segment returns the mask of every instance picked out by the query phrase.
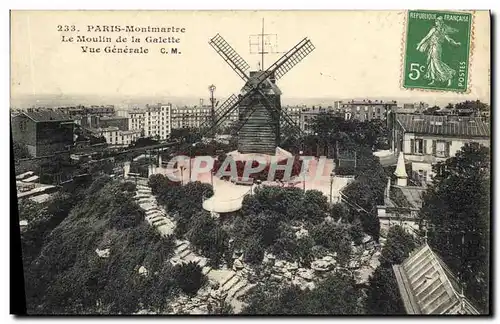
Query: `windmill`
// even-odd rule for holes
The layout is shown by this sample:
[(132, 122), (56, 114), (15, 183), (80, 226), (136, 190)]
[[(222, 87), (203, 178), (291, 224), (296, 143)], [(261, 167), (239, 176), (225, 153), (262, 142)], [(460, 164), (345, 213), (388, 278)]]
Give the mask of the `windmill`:
[[(273, 154), (279, 142), (280, 128), (280, 117), (300, 133), (300, 129), (285, 111), (281, 109), (281, 92), (275, 82), (280, 79), (297, 64), (315, 49), (310, 39), (304, 38), (264, 71), (263, 59), (261, 65), (261, 70), (247, 73), (250, 68), (249, 64), (229, 45), (221, 35), (217, 35), (210, 39), (209, 43), (231, 68), (245, 83), (239, 95), (232, 95), (216, 109), (213, 121), (204, 131), (204, 135), (214, 131), (237, 109), (239, 118), (235, 130), (238, 134), (238, 152), (243, 153), (252, 153)], [(264, 54), (264, 31), (262, 31), (262, 59)]]

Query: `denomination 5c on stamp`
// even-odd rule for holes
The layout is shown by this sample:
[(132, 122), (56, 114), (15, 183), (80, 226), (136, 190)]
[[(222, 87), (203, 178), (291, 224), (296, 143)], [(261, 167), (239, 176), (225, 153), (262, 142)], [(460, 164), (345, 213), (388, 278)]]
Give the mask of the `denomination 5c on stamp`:
[(405, 49), (403, 83), (403, 88), (412, 88), (464, 92), (469, 88), (469, 68), (472, 14), (463, 12), (427, 11), (408, 11), (405, 41)]

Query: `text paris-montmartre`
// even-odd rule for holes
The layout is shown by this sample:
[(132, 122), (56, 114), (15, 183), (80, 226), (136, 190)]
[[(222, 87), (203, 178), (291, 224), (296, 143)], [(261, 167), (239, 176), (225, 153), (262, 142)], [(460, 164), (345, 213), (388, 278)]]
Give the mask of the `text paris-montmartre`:
[(115, 25), (87, 25), (87, 32), (117, 32), (138, 33), (145, 32), (149, 33), (153, 32), (162, 33), (185, 33), (186, 29), (183, 27), (177, 27), (173, 26), (169, 27), (157, 26), (141, 26), (129, 25), (125, 26)]

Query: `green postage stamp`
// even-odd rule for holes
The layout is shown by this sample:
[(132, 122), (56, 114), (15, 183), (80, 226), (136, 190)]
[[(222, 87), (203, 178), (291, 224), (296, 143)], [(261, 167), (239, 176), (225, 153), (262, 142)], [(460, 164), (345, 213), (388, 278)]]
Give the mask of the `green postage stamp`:
[(403, 88), (411, 88), (437, 90), (464, 92), (468, 90), (469, 84), (469, 67), (472, 21), (472, 14), (464, 12), (455, 12), (418, 10), (420, 11), (408, 11), (405, 44)]

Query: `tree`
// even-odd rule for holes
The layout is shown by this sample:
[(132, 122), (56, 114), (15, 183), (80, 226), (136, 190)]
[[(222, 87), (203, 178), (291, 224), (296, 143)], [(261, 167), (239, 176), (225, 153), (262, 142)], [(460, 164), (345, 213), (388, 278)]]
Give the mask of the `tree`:
[(455, 109), (458, 110), (470, 110), (474, 112), (475, 113), (477, 113), (490, 110), (490, 106), (488, 104), (484, 103), (479, 100), (473, 101), (466, 100), (466, 101), (458, 103), (455, 105)]
[(270, 284), (260, 285), (248, 294), (247, 299), (248, 304), (241, 313), (246, 314), (272, 315), (276, 314), (289, 315), (329, 315), (362, 314), (363, 310), (360, 306), (359, 301), (361, 297), (361, 291), (355, 286), (355, 282), (353, 278), (337, 273), (327, 277), (315, 290), (302, 290), (296, 286), (282, 286)]
[(395, 264), (401, 264), (417, 246), (415, 238), (401, 227), (397, 225), (390, 228), (387, 236), (387, 240), (386, 244), (382, 250), (380, 258), (380, 265), (372, 275), (369, 280), (369, 286), (367, 292), (366, 307), (369, 314), (404, 314), (405, 312), (403, 303), (400, 296), (397, 284), (392, 267)]
[(245, 248), (244, 257), (245, 262), (255, 265), (257, 265), (261, 263), (263, 259), (265, 252), (265, 247), (262, 241), (261, 242), (261, 237), (256, 234), (247, 238), (244, 245)]
[(351, 238), (349, 232), (349, 226), (344, 224), (330, 223), (325, 222), (314, 227), (311, 232), (311, 235), (316, 245), (321, 245), (333, 253), (337, 253), (337, 261), (344, 266), (350, 260), (351, 250)]
[(191, 262), (178, 265), (173, 270), (176, 283), (183, 292), (189, 295), (195, 295), (198, 290), (207, 282), (207, 278), (202, 272), (202, 268), (194, 262)]
[[(143, 220), (135, 226), (115, 226), (113, 221), (133, 216), (134, 204), (132, 186), (102, 177), (93, 182), (88, 190), (74, 190), (71, 196), (66, 192), (47, 207), (48, 217), (41, 217), (40, 221), (33, 222), (39, 232), (35, 236), (31, 229), (27, 231), (32, 237), (23, 236), (23, 241), (32, 241), (31, 246), (38, 244), (40, 252), (33, 250), (29, 251), (32, 260), (25, 260), (26, 295), (29, 314), (42, 314), (53, 313), (57, 314), (108, 313), (133, 313), (142, 308), (151, 309), (163, 309), (167, 299), (175, 294), (172, 273), (168, 261), (173, 254), (175, 244), (172, 237), (163, 237)], [(97, 254), (96, 249), (103, 251), (108, 250), (109, 254), (106, 258)], [(147, 275), (140, 274), (138, 270), (143, 265), (147, 270)], [(80, 200), (74, 203), (75, 195)]]
[(408, 255), (412, 251), (416, 248), (416, 241), (414, 236), (405, 231), (401, 226), (396, 225), (391, 227), (388, 232), (386, 244), (382, 251), (380, 259), (381, 266), (388, 267), (394, 264), (401, 264)]
[(93, 135), (90, 135), (89, 141), (90, 139), (90, 145), (103, 144), (107, 143), (106, 142), (106, 140), (104, 136), (97, 137)]
[(302, 206), (302, 216), (298, 219), (303, 219), (315, 224), (321, 223), (325, 218), (327, 214), (329, 209), (328, 200), (326, 196), (321, 192), (317, 190), (308, 190), (305, 194), (302, 202), (300, 206)]
[(380, 226), (376, 210), (376, 206), (382, 203), (387, 179), (386, 173), (380, 163), (379, 159), (372, 154), (371, 150), (364, 148), (360, 148), (357, 155), (359, 161), (355, 170), (356, 176), (355, 181), (347, 186), (342, 192), (344, 196), (351, 204), (355, 204), (353, 209), (356, 215), (355, 219), (359, 219), (365, 232), (378, 241)]
[(387, 315), (406, 314), (402, 300), (399, 291), (396, 279), (392, 267), (379, 266), (372, 275), (369, 280), (369, 285), (367, 291), (366, 305), (368, 314)]
[(423, 111), (424, 114), (427, 115), (435, 115), (438, 110), (440, 110), (440, 107), (435, 105), (435, 106), (430, 107)]
[(130, 147), (134, 147), (136, 148), (149, 146), (158, 144), (158, 141), (154, 139), (151, 137), (141, 137), (137, 139), (130, 145)]
[(188, 227), (187, 236), (192, 245), (200, 251), (204, 255), (210, 259), (209, 264), (214, 267), (218, 267), (224, 259), (225, 254), (229, 252), (229, 235), (216, 221), (208, 212), (203, 211), (192, 217)]
[(428, 221), (429, 235), (429, 244), (443, 259), (448, 266), (456, 273), (460, 273), (460, 280), (466, 285), (466, 293), (476, 301), (485, 312), (488, 306), (489, 272), (490, 216), (490, 153), (488, 148), (477, 143), (468, 143), (456, 155), (436, 165), (434, 169), (436, 175), (423, 198), (423, 206), (420, 212), (421, 217)]

